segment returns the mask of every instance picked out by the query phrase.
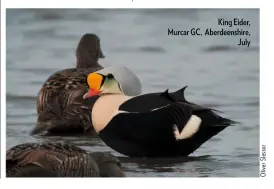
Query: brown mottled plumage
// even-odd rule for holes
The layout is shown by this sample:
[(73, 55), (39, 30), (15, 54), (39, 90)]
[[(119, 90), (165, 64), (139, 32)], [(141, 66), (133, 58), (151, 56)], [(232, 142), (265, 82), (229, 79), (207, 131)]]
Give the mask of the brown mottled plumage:
[(87, 107), (82, 104), (82, 97), (86, 92), (88, 85), (86, 79), (88, 73), (96, 71), (104, 68), (98, 63), (98, 59), (104, 57), (100, 45), (100, 39), (94, 34), (86, 34), (81, 38), (76, 51), (77, 63), (76, 68), (65, 69), (57, 72), (50, 76), (43, 85), (39, 92), (37, 102), (37, 109), (38, 117), (36, 126), (32, 132), (32, 134), (37, 134), (45, 131), (54, 132), (76, 132), (74, 131), (85, 132), (92, 128), (91, 127), (90, 115)]
[(59, 143), (28, 143), (15, 146), (10, 149), (6, 152), (6, 171), (8, 177), (100, 177), (98, 176), (107, 177), (125, 177), (123, 170), (121, 168), (121, 164), (119, 160), (114, 156), (110, 154), (99, 152), (90, 153), (82, 149), (70, 144), (66, 144), (57, 142)]
[(117, 157), (113, 155), (108, 153), (98, 152), (91, 153), (91, 154), (93, 158), (96, 162), (99, 168), (101, 177), (125, 177), (124, 171), (122, 171), (122, 166), (120, 161)]

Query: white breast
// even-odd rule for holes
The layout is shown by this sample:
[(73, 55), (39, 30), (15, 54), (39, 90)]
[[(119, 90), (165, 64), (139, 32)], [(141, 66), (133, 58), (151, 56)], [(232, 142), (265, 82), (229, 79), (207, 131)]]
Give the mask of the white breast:
[(97, 133), (104, 129), (107, 125), (112, 119), (115, 116), (119, 113), (119, 109), (120, 105), (131, 98), (133, 98), (132, 97), (119, 94), (107, 94), (103, 95), (95, 102), (91, 115), (93, 126), (95, 130)]

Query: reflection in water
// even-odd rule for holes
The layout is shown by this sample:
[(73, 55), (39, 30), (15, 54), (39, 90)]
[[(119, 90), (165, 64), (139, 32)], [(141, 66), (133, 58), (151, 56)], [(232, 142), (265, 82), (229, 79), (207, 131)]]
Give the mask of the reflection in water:
[[(202, 161), (206, 160), (211, 156), (200, 156), (198, 157), (188, 157), (168, 158), (153, 158), (149, 159), (145, 158), (136, 158), (120, 157), (120, 159), (124, 164), (128, 164), (132, 165), (127, 167), (129, 168), (125, 168), (126, 171), (134, 172), (138, 173), (141, 170), (149, 170), (152, 172), (162, 173), (169, 172), (181, 173), (188, 172), (182, 168), (180, 168), (184, 163), (194, 161)], [(132, 169), (132, 167), (136, 167), (139, 169)], [(195, 171), (196, 170), (192, 171), (195, 172)]]
[[(70, 142), (90, 151), (99, 151), (110, 152), (120, 157), (123, 163), (127, 176), (200, 177), (229, 177), (258, 176), (259, 168), (258, 156), (259, 152), (259, 32), (259, 10), (232, 10), (172, 9), (150, 10), (146, 9), (126, 10), (119, 9), (107, 10), (90, 10), (86, 9), (80, 10), (19, 9), (15, 10), (9, 9), (7, 15), (7, 148), (26, 142), (63, 141)], [(186, 96), (187, 100), (223, 111), (224, 116), (240, 122), (237, 126), (228, 128), (203, 145), (188, 158), (158, 159), (127, 158), (109, 148), (97, 137), (89, 135), (83, 136), (30, 136), (29, 134), (37, 119), (36, 110), (36, 96), (42, 84), (54, 71), (75, 66), (75, 50), (80, 38), (84, 33), (95, 33), (100, 36), (102, 48), (107, 58), (100, 62), (103, 66), (124, 65), (134, 71), (141, 80), (144, 92), (164, 91), (168, 88), (173, 91), (187, 85)], [(217, 25), (217, 19), (221, 17), (228, 19), (236, 17), (242, 17), (252, 23), (249, 28), (251, 44), (251, 48), (240, 48), (236, 46), (239, 40), (238, 36), (167, 36), (168, 27), (177, 30), (186, 30), (194, 27), (220, 29)]]
[(234, 52), (243, 51), (258, 51), (259, 49), (259, 47), (255, 47), (243, 48), (233, 46), (223, 45), (219, 45), (215, 46), (210, 46), (203, 49), (206, 52), (213, 52), (228, 51), (236, 51)]

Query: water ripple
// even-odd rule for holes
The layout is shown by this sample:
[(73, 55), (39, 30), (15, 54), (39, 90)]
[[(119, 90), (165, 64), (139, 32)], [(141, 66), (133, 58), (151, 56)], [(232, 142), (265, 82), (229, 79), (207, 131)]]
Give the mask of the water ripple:
[(258, 51), (259, 49), (259, 47), (257, 46), (251, 46), (248, 48), (244, 48), (232, 46), (224, 45), (211, 45), (213, 46), (209, 46), (202, 49), (202, 51), (207, 52), (223, 52), (244, 51)]
[(27, 96), (21, 95), (23, 96), (19, 95), (16, 95), (7, 93), (6, 97), (7, 101), (21, 101), (19, 102), (26, 101), (32, 101), (36, 100), (35, 101), (37, 100), (37, 96)]

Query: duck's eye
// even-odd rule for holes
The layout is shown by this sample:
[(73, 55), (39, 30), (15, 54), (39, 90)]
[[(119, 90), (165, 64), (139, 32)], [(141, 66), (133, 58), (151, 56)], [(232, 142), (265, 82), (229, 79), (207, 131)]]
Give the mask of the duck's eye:
[(114, 75), (110, 73), (107, 75), (108, 78), (113, 79), (114, 77)]

